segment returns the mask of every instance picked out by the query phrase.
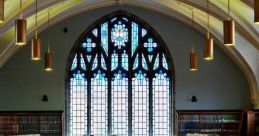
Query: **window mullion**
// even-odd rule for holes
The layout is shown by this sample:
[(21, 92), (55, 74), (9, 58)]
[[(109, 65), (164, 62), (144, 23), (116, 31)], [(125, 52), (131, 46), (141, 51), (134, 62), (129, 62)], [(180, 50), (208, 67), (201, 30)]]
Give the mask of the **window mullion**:
[(90, 136), (91, 134), (91, 78), (87, 78), (87, 136)]

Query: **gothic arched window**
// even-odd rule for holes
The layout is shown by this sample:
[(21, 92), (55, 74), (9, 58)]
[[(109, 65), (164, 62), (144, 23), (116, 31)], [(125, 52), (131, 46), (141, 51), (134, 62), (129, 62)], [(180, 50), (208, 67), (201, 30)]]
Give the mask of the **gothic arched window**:
[(174, 109), (173, 102), (173, 70), (169, 53), (164, 43), (160, 37), (147, 23), (128, 13), (122, 11), (118, 11), (102, 18), (84, 32), (78, 40), (72, 50), (68, 61), (67, 78), (66, 105), (66, 128), (68, 135), (75, 136), (91, 135), (98, 136), (106, 136), (110, 134), (117, 134), (121, 136), (172, 136), (173, 130)]

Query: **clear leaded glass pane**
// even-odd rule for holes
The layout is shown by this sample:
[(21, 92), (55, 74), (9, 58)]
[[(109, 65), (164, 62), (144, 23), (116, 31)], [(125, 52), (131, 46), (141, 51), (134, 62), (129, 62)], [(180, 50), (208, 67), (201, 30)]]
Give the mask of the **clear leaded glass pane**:
[(77, 73), (72, 76), (74, 77), (70, 79), (70, 99), (69, 97), (70, 103), (70, 114), (69, 119), (70, 123), (70, 127), (69, 127), (71, 135), (76, 136), (81, 136), (87, 133), (86, 131), (87, 125), (87, 116), (85, 116), (87, 113), (87, 82), (84, 78), (84, 74), (79, 71)]
[(156, 78), (153, 78), (153, 87), (152, 85), (153, 91), (153, 136), (169, 136), (170, 129), (169, 126), (169, 103), (170, 103), (169, 98), (169, 78), (168, 78), (164, 75), (167, 75), (161, 72), (163, 71), (160, 71), (160, 72), (156, 74)]
[(121, 136), (127, 136), (128, 134), (128, 90), (128, 79), (124, 77), (123, 78), (123, 73), (119, 72), (116, 76), (112, 82), (112, 133)]
[(107, 84), (107, 80), (104, 76), (104, 74), (99, 71), (96, 73), (94, 78), (91, 79), (91, 135), (98, 136), (104, 136), (108, 134), (107, 125)]
[(136, 76), (142, 78), (133, 78), (132, 81), (132, 100), (133, 98), (132, 105), (132, 135), (137, 136), (146, 136), (148, 135), (149, 121), (148, 122), (149, 113), (148, 106), (149, 108), (148, 100), (149, 92), (148, 94), (149, 87), (148, 78), (145, 78), (143, 74), (144, 73), (137, 73), (141, 75)]

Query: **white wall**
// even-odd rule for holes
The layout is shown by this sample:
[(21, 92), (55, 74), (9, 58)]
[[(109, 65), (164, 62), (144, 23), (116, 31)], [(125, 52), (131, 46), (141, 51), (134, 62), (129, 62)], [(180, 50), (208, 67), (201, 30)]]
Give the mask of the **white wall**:
[[(40, 36), (43, 48), (41, 52), (46, 51), (46, 33), (50, 33), (50, 41), (54, 55), (54, 71), (49, 73), (43, 71), (43, 58), (41, 62), (34, 62), (30, 60), (30, 46), (26, 46), (20, 49), (0, 70), (0, 110), (60, 110), (64, 109), (65, 79), (65, 71), (68, 55), (76, 40), (87, 27), (96, 20), (105, 15), (117, 10), (122, 9), (132, 13), (143, 19), (151, 25), (161, 36), (167, 45), (171, 53), (174, 62), (176, 79), (176, 97), (177, 109), (244, 109), (250, 107), (249, 100), (249, 85), (244, 75), (235, 63), (216, 46), (215, 49), (215, 60), (211, 62), (206, 62), (202, 60), (203, 46), (203, 36), (199, 33), (195, 32), (195, 43), (199, 56), (199, 71), (194, 73), (188, 71), (189, 61), (189, 52), (191, 48), (191, 35), (192, 29), (181, 23), (173, 19), (155, 12), (136, 7), (126, 6), (113, 6), (95, 10), (80, 14), (54, 25), (48, 30), (41, 33)], [(187, 100), (193, 95), (197, 95), (199, 99), (198, 103), (193, 103)], [(49, 102), (42, 102), (41, 98), (43, 94), (47, 94), (49, 98)], [(63, 33), (63, 27), (68, 27), (68, 33)]]

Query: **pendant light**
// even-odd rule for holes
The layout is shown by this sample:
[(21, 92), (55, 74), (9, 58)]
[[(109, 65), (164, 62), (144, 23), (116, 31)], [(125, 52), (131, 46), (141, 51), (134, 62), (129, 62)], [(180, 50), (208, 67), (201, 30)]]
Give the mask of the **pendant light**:
[(16, 40), (15, 38), (16, 42), (15, 41), (16, 45), (21, 46), (26, 44), (26, 40), (27, 28), (27, 24), (26, 20), (22, 18), (22, 0), (20, 0), (20, 19), (17, 19), (15, 22), (15, 32), (16, 38), (15, 36)]
[(32, 60), (40, 60), (41, 47), (40, 46), (40, 39), (38, 37), (38, 32), (37, 34), (38, 29), (37, 26), (38, 28), (37, 23), (37, 15), (38, 11), (37, 6), (38, 5), (37, 2), (39, 0), (35, 0), (36, 5), (36, 9), (35, 12), (36, 10), (35, 17), (35, 36), (32, 40), (31, 47), (31, 54)]
[(0, 23), (3, 23), (4, 21), (4, 0), (0, 0)]
[(230, 18), (230, 0), (228, 0), (228, 18), (226, 21), (225, 19), (223, 23), (224, 27), (223, 25), (224, 29), (224, 45), (227, 46), (234, 46), (235, 44), (235, 24), (234, 20)]
[(204, 43), (204, 59), (210, 61), (208, 60), (213, 60), (213, 50), (214, 52), (213, 38), (211, 38), (210, 33), (210, 23), (209, 16), (210, 18), (209, 9), (209, 0), (207, 0), (207, 24), (208, 22), (207, 26), (208, 24), (207, 29), (207, 33)]
[[(45, 63), (44, 70), (47, 71), (52, 71), (53, 70), (52, 63), (52, 55), (50, 51), (49, 36), (48, 35), (50, 34), (47, 33), (47, 38), (48, 50), (45, 54)], [(50, 14), (48, 9), (48, 15), (47, 28), (48, 28), (47, 31), (49, 28), (49, 22)]]
[[(194, 33), (193, 31), (192, 38), (192, 49), (190, 53), (190, 66), (189, 70), (192, 71), (197, 71), (198, 70), (198, 66), (197, 62), (198, 64), (197, 58), (197, 54), (195, 50), (194, 49)], [(192, 26), (194, 32), (194, 13), (192, 9)]]
[(259, 24), (259, 0), (254, 0), (254, 20), (255, 24)]

